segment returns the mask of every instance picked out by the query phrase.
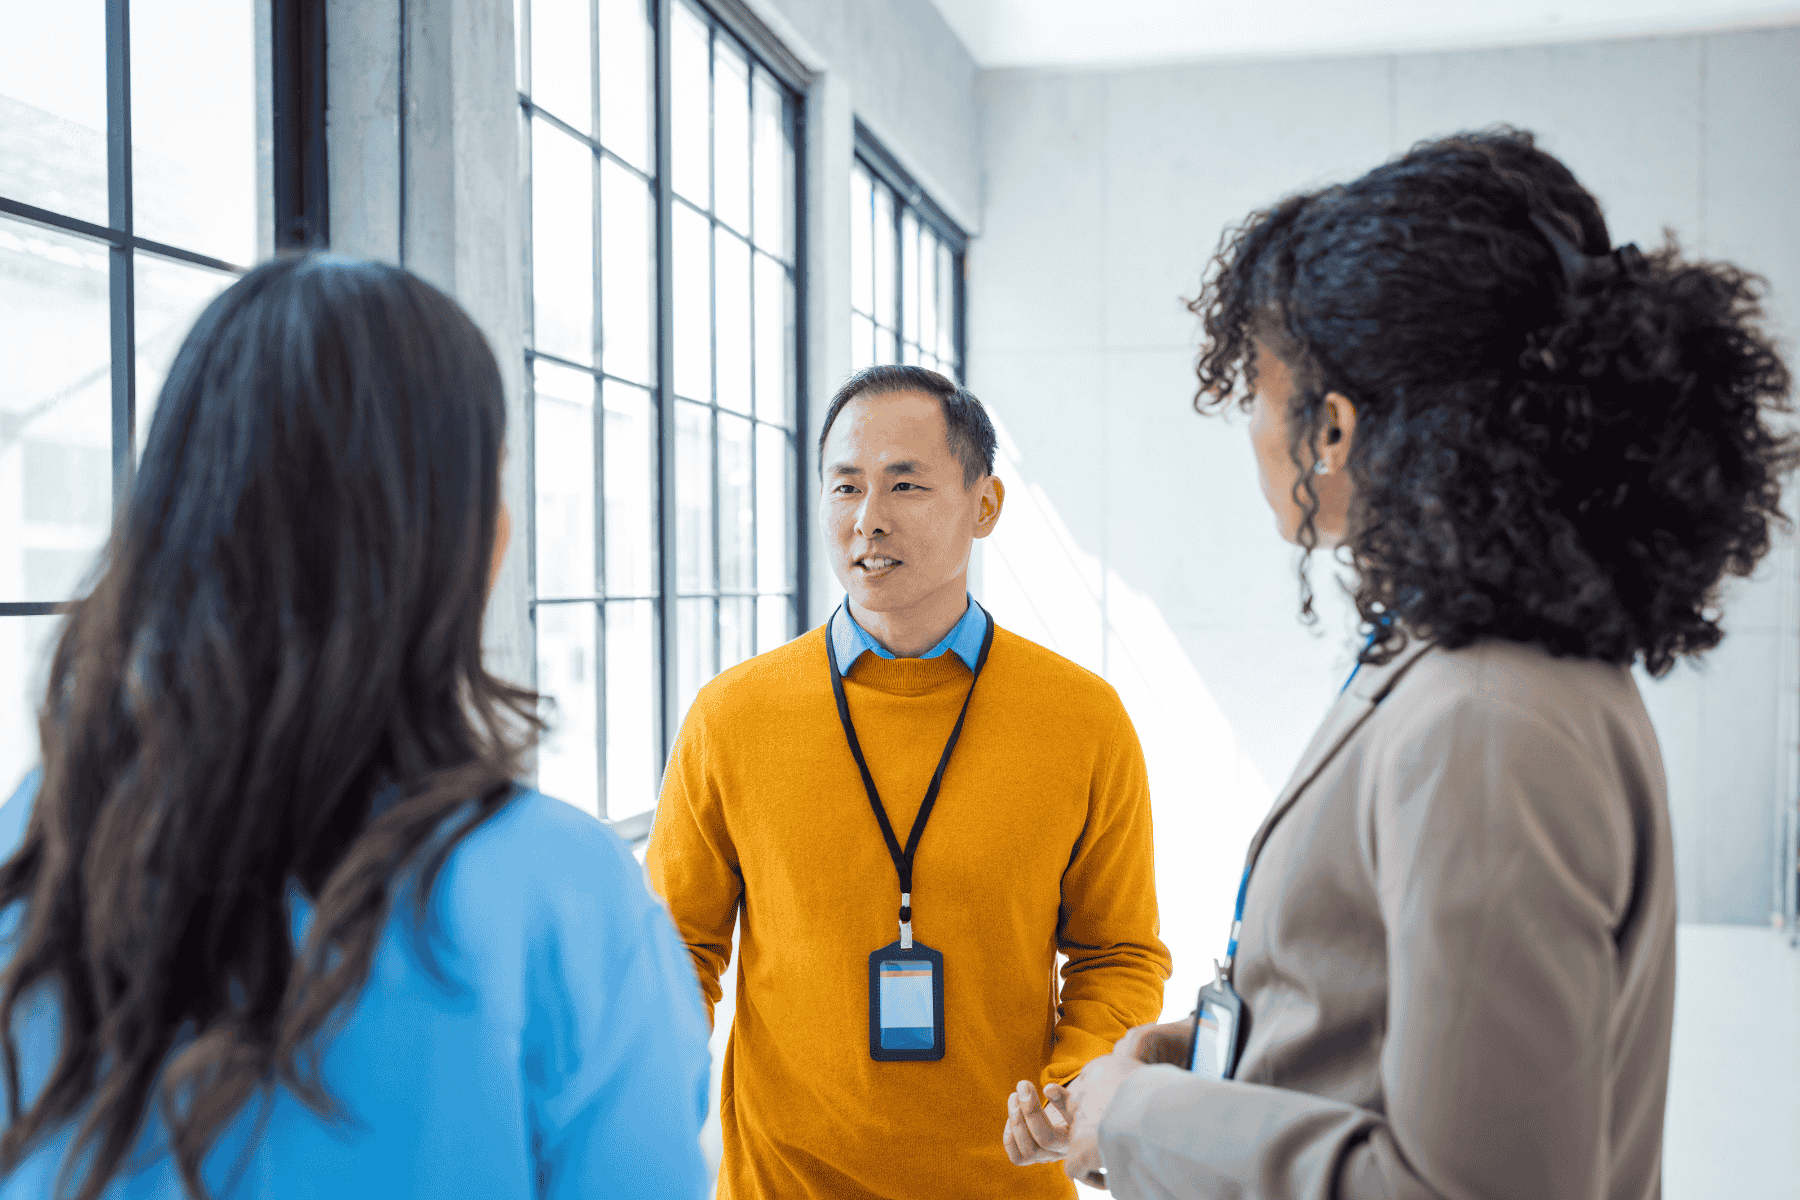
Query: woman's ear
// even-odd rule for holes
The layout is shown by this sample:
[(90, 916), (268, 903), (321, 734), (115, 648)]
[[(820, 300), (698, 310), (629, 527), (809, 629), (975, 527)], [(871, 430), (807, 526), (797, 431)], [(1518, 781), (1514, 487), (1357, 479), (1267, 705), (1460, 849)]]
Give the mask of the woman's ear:
[(1327, 471), (1336, 471), (1345, 466), (1354, 437), (1357, 415), (1355, 405), (1341, 393), (1331, 392), (1324, 399), (1325, 428), (1321, 435), (1317, 461), (1325, 465)]

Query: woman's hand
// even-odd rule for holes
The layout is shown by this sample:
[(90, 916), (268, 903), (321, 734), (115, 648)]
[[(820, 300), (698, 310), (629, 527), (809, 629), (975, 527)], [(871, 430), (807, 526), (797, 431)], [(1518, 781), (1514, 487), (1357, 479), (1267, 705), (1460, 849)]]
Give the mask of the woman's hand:
[(1168, 1023), (1134, 1027), (1114, 1045), (1112, 1054), (1149, 1064), (1167, 1064), (1187, 1068), (1192, 1050), (1193, 1024), (1191, 1017)]
[(1120, 1085), (1131, 1074), (1147, 1065), (1147, 1060), (1136, 1055), (1164, 1047), (1166, 1039), (1151, 1039), (1159, 1031), (1181, 1026), (1178, 1022), (1168, 1026), (1144, 1026), (1135, 1028), (1116, 1044), (1113, 1052), (1090, 1061), (1073, 1084), (1069, 1094), (1073, 1118), (1068, 1140), (1064, 1170), (1068, 1177), (1103, 1191), (1107, 1186), (1098, 1140), (1101, 1123)]
[(1020, 1166), (1055, 1161), (1063, 1158), (1068, 1146), (1070, 1121), (1067, 1105), (1069, 1092), (1054, 1083), (1044, 1088), (1045, 1104), (1040, 1104), (1036, 1087), (1028, 1081), (1021, 1081), (1008, 1098), (1008, 1119), (1003, 1130), (1003, 1139), (1010, 1161)]

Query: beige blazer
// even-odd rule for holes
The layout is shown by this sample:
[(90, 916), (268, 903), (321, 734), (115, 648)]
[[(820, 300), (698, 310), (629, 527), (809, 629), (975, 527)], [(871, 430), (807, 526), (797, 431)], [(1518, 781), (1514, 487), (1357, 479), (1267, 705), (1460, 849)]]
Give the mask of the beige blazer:
[(1234, 981), (1249, 1011), (1247, 1043), (1234, 1081), (1207, 1080), (1171, 1066), (1147, 1067), (1126, 1079), (1099, 1134), (1111, 1190), (1125, 1200), (1203, 1197), (1294, 1200), (1650, 1200), (1660, 1195), (1660, 1158), (1674, 996), (1675, 890), (1664, 774), (1653, 729), (1628, 669), (1495, 641), (1449, 652), (1415, 645), (1386, 667), (1364, 667), (1329, 713), (1256, 837)]

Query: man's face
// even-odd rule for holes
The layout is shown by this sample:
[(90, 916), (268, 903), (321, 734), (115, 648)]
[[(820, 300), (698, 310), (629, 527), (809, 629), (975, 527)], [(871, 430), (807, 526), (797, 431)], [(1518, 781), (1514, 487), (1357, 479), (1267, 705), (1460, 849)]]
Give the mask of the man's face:
[(898, 613), (941, 599), (950, 590), (962, 597), (973, 538), (987, 536), (999, 515), (1001, 490), (991, 475), (965, 488), (963, 466), (950, 449), (942, 406), (936, 398), (914, 391), (860, 398), (849, 403), (836, 416), (824, 447), (820, 514), (833, 572), (857, 606), (869, 612)]

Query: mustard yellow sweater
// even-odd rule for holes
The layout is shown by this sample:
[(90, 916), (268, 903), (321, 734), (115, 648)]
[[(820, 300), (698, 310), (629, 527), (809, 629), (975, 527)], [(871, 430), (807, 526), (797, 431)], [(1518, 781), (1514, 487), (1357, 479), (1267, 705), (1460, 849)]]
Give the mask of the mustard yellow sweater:
[[(869, 1056), (868, 954), (897, 939), (898, 880), (838, 720), (829, 675), (824, 627), (724, 673), (700, 692), (676, 741), (648, 850), (647, 869), (691, 952), (710, 1014), (741, 918), (735, 1019), (723, 1071), (721, 1197), (733, 1200), (918, 1200), (945, 1197), (1068, 1197), (1074, 1190), (1055, 1163), (1020, 1169), (1007, 1162), (1001, 1138), (1007, 1092), (1021, 1079), (1065, 1083), (1132, 1026), (1157, 1019), (1171, 959), (1158, 936), (1149, 794), (1140, 745), (1115, 691), (1101, 679), (1031, 642), (999, 628), (914, 865), (914, 938), (945, 955), (945, 1056), (938, 1062), (874, 1062)], [(972, 677), (954, 652), (927, 660), (861, 656), (845, 680), (849, 708), (890, 820), (903, 844)], [(1068, 957), (1058, 989), (1057, 952)]]

